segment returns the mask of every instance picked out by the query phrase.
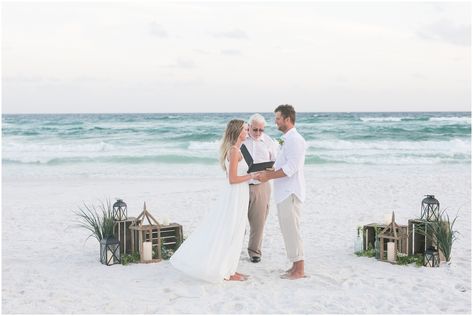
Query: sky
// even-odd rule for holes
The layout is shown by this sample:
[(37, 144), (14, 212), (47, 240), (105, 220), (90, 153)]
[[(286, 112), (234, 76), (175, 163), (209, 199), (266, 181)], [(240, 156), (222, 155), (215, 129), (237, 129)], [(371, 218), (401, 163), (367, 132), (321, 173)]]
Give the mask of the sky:
[(292, 104), (298, 112), (421, 111), (471, 111), (471, 20), (472, 10), (470, 2), (354, 1), (347, 2), (325, 1), (310, 2), (278, 1), (250, 2), (150, 1), (14, 2), (2, 1), (2, 113), (112, 113), (143, 112), (148, 113), (171, 112), (272, 112), (278, 104)]

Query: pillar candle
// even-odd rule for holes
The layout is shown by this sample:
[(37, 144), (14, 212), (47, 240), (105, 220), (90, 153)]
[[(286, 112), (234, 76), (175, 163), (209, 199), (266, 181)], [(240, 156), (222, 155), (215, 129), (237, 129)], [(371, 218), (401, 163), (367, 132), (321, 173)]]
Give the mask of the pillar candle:
[(391, 262), (395, 262), (396, 261), (395, 254), (395, 242), (388, 242), (387, 245), (387, 260)]
[(164, 216), (162, 220), (162, 225), (166, 226), (170, 224), (170, 220), (169, 219), (167, 216)]
[(150, 242), (143, 242), (142, 256), (143, 256), (142, 260), (144, 261), (148, 261), (152, 260), (152, 243)]

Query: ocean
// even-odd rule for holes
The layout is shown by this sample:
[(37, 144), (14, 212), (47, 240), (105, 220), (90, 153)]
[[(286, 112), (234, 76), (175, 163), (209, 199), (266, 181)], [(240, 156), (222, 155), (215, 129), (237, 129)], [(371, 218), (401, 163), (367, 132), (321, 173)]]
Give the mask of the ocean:
[[(2, 114), (2, 169), (4, 177), (54, 177), (135, 177), (214, 176), (220, 171), (218, 165), (218, 146), (226, 124), (232, 118), (248, 119), (252, 113), (169, 113), (159, 114)], [(296, 126), (308, 143), (306, 166), (317, 165), (416, 165), (471, 164), (471, 112), (410, 112), (364, 113), (297, 113)], [(261, 113), (267, 120), (266, 133), (273, 138), (279, 138), (281, 134), (274, 125), (274, 113)]]

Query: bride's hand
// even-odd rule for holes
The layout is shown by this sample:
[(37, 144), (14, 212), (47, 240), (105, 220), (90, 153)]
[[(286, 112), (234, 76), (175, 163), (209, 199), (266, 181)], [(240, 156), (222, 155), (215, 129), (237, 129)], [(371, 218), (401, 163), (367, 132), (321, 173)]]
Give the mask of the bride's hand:
[(261, 173), (262, 172), (257, 172), (253, 173), (253, 179), (260, 181)]

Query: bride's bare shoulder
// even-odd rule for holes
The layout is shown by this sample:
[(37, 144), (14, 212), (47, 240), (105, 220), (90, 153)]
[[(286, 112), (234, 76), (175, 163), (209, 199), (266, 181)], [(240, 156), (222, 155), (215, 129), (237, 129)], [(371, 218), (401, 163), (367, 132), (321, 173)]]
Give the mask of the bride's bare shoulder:
[(240, 148), (234, 145), (232, 147), (231, 145), (229, 156), (228, 158), (229, 160), (232, 159), (230, 158), (235, 156), (238, 157), (238, 161), (241, 161), (242, 157), (241, 153)]

